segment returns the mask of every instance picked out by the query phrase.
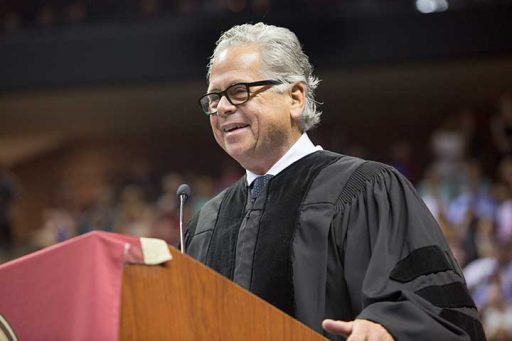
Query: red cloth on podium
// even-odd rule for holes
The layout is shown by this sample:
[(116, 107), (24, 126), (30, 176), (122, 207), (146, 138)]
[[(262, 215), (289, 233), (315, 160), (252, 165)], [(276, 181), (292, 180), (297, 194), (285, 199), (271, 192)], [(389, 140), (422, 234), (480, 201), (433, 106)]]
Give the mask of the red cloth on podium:
[(103, 232), (92, 232), (23, 257), (0, 266), (0, 312), (14, 330), (19, 340), (118, 340), (122, 279), (123, 265), (128, 262), (143, 263), (140, 241), (135, 237)]

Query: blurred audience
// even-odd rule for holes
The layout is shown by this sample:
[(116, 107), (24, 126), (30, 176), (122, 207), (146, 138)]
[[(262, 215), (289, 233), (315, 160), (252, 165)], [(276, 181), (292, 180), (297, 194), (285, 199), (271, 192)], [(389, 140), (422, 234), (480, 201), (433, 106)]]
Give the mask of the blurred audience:
[(113, 190), (110, 186), (105, 186), (100, 188), (94, 201), (85, 207), (78, 217), (78, 233), (81, 234), (96, 230), (112, 231), (115, 223), (115, 200)]
[[(496, 155), (496, 159), (500, 159), (498, 167), (491, 165), (483, 168), (482, 161), (492, 159), (475, 151), (475, 140), (486, 133), (478, 130), (487, 129), (486, 125), (476, 125), (472, 111), (464, 110), (458, 115), (451, 116), (434, 131), (431, 138), (432, 160), (425, 168), (424, 177), (418, 183), (419, 193), (442, 228), (457, 260), (462, 267), (471, 293), (482, 315), (488, 339), (493, 341), (512, 340), (512, 138), (512, 97), (508, 93), (500, 98), (498, 105), (499, 110), (491, 122), (490, 133), (493, 138), (493, 150), (485, 151)], [(496, 174), (485, 174), (484, 169), (496, 170)], [(484, 150), (483, 146), (477, 146), (480, 153)]]
[(33, 248), (43, 248), (68, 239), (77, 235), (78, 233), (77, 223), (71, 213), (67, 209), (61, 208), (53, 208), (51, 209), (47, 209), (43, 214), (43, 223), (41, 227), (33, 233), (30, 243)]
[(411, 182), (415, 183), (418, 179), (418, 167), (414, 159), (413, 154), (413, 148), (411, 144), (407, 141), (396, 141), (391, 144), (389, 164), (397, 169), (401, 173), (408, 178)]
[[(184, 181), (183, 177), (177, 173), (169, 173), (164, 175), (161, 186), (162, 187), (162, 191), (156, 203), (156, 216), (153, 224), (152, 235), (153, 237), (162, 239), (166, 241), (170, 244), (176, 245), (179, 239), (179, 205), (176, 193), (177, 189)], [(190, 217), (190, 213), (186, 212), (185, 216)], [(190, 205), (185, 207), (189, 209)]]

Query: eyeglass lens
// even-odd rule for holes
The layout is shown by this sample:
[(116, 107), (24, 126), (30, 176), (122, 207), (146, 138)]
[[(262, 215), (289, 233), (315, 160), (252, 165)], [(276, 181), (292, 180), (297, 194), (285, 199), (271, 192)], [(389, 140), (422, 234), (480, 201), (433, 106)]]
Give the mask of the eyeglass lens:
[[(243, 103), (247, 101), (249, 97), (249, 93), (247, 85), (242, 84), (236, 84), (227, 88), (224, 93), (226, 96), (229, 102), (235, 105)], [(217, 107), (222, 95), (221, 93), (214, 93), (216, 94), (211, 94), (205, 97), (202, 102), (204, 110), (209, 113), (217, 112)]]

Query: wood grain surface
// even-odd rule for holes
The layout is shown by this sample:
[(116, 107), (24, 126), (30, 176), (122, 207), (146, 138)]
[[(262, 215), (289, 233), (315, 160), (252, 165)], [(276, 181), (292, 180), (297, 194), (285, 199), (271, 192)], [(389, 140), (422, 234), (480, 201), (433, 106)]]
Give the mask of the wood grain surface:
[(120, 340), (326, 340), (322, 336), (254, 295), (244, 290), (188, 256), (183, 256), (177, 249), (170, 247), (174, 259), (161, 266), (129, 265), (124, 269), (120, 329)]

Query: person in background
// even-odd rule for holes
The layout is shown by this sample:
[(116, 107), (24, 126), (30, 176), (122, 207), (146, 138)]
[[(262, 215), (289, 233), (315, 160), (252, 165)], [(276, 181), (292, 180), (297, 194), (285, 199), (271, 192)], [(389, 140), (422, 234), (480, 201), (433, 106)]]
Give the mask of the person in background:
[(492, 140), (497, 151), (502, 157), (511, 156), (512, 152), (512, 92), (507, 92), (500, 97), (497, 104), (498, 110), (495, 116), (491, 121), (490, 129), (491, 129)]
[(12, 205), (17, 195), (17, 188), (15, 176), (7, 170), (7, 168), (0, 164), (0, 251), (5, 251), (10, 252), (14, 244), (12, 221)]

